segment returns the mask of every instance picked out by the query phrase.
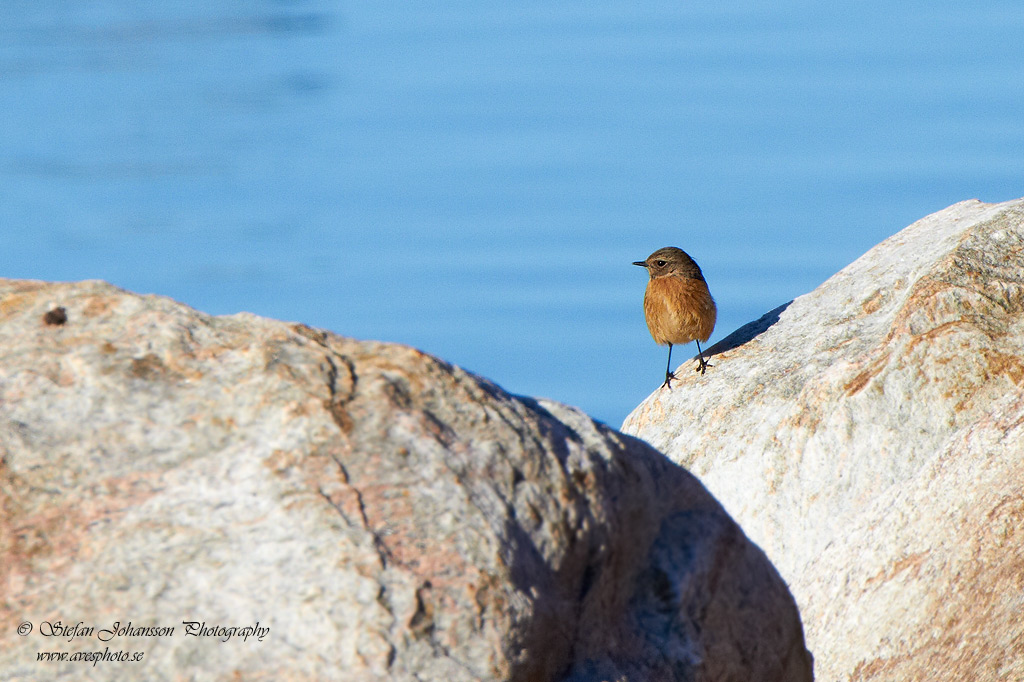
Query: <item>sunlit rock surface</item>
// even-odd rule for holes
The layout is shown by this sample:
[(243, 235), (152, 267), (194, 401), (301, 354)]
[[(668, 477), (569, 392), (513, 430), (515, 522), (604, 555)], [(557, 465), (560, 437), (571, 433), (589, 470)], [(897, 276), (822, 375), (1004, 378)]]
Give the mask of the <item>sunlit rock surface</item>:
[(625, 420), (623, 430), (646, 440), (697, 475), (777, 566), (799, 603), (819, 680), (1024, 680), (1024, 395), (1024, 199), (993, 205), (968, 200), (927, 217), (886, 240), (812, 292), (774, 310), (710, 348), (713, 369), (701, 378), (685, 363), (671, 389), (658, 389)]

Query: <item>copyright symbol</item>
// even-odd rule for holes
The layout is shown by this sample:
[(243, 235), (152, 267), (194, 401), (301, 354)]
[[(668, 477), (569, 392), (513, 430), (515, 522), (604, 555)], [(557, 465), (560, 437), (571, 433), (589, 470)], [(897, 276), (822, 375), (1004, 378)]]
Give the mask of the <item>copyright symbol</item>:
[(20, 636), (26, 636), (32, 632), (33, 626), (31, 622), (25, 621), (20, 624), (17, 631)]

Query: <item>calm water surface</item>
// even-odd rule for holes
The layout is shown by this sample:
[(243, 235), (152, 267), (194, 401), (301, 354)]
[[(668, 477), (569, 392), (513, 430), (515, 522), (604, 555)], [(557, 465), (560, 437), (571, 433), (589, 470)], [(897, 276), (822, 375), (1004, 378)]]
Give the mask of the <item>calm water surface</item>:
[(815, 286), (882, 239), (918, 218), (962, 199), (1005, 200), (1024, 195), (1024, 12), (1011, 2), (809, 3), (518, 2), (331, 3), (294, 1), (264, 2), (39, 2), (0, 4), (0, 276), (62, 280), (101, 278), (135, 291), (167, 295), (213, 314), (247, 311), (324, 327), (345, 335), (409, 343), (493, 379), (511, 391), (575, 403), (614, 426), (661, 381), (665, 351), (650, 340), (641, 313), (644, 273), (629, 264), (663, 245), (680, 245), (700, 262), (720, 307), (719, 325), (712, 340)]

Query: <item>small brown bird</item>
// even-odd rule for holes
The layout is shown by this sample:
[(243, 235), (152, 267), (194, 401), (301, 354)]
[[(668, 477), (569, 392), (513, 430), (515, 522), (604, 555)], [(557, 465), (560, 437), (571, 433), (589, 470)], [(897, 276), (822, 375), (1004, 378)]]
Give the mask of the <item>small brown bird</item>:
[(676, 247), (665, 247), (654, 252), (644, 261), (637, 261), (632, 264), (647, 268), (650, 276), (644, 298), (644, 308), (647, 325), (654, 340), (659, 344), (669, 344), (669, 353), (664, 386), (670, 386), (670, 380), (676, 377), (671, 371), (671, 353), (673, 344), (684, 344), (696, 340), (699, 357), (699, 364), (695, 371), (700, 371), (702, 375), (710, 365), (704, 360), (700, 342), (708, 340), (715, 326), (717, 310), (700, 268), (688, 254)]

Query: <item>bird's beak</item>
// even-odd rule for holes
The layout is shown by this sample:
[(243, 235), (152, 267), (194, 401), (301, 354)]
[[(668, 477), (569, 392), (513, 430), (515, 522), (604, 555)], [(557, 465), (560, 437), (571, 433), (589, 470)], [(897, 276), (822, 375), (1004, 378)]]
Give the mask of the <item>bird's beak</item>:
[(645, 261), (636, 261), (638, 262), (633, 262), (632, 264), (637, 266), (646, 267), (647, 265)]

